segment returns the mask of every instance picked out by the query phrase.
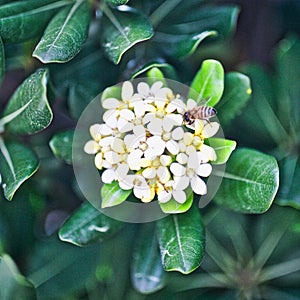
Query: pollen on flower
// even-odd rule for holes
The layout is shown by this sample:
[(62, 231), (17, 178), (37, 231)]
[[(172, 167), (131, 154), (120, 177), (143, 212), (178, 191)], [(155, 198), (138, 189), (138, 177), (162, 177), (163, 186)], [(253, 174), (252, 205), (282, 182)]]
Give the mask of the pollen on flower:
[(183, 114), (191, 106), (195, 106), (196, 102), (190, 99), (186, 103), (180, 95), (176, 94), (168, 87), (164, 87), (162, 81), (157, 81), (151, 86), (144, 82), (140, 82), (135, 89), (131, 82), (127, 81), (122, 84), (121, 99), (109, 98), (103, 100), (102, 105), (105, 110), (101, 124), (91, 124), (90, 129), (91, 140), (87, 141), (84, 147), (86, 153), (95, 156), (95, 167), (102, 171), (102, 181), (107, 184), (117, 180), (121, 189), (132, 190), (135, 197), (146, 203), (158, 199), (159, 203), (166, 203), (172, 199), (181, 204), (187, 200), (187, 189), (191, 188), (196, 194), (203, 195), (208, 192), (204, 178), (210, 176), (212, 169), (210, 162), (217, 159), (215, 150), (205, 143), (205, 139), (212, 137), (219, 131), (219, 124), (215, 122), (208, 122), (204, 120), (197, 120), (192, 124), (184, 124)]

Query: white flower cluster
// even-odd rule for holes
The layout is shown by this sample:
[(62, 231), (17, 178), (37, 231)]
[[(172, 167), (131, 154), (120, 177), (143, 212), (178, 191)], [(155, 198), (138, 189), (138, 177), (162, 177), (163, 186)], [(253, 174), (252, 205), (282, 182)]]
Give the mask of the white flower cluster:
[(198, 105), (194, 100), (189, 99), (186, 104), (181, 100), (179, 95), (175, 96), (170, 88), (164, 87), (161, 81), (156, 82), (150, 87), (146, 82), (140, 82), (137, 86), (137, 93), (134, 92), (133, 85), (127, 80), (122, 87), (121, 99), (111, 98), (105, 99), (102, 104), (106, 111), (103, 116), (104, 123), (90, 126), (90, 133), (93, 139), (86, 143), (84, 149), (86, 153), (95, 155), (95, 165), (100, 170), (105, 169), (102, 174), (102, 181), (107, 184), (117, 180), (121, 189), (127, 190), (132, 189), (135, 196), (145, 202), (151, 202), (156, 196), (160, 203), (167, 203), (172, 197), (179, 203), (184, 203), (187, 198), (186, 191), (189, 185), (196, 194), (203, 195), (207, 193), (206, 183), (200, 177), (207, 177), (211, 174), (212, 168), (209, 162), (217, 159), (214, 149), (204, 144), (204, 140), (216, 134), (220, 125), (216, 122), (209, 123), (198, 119), (191, 125), (185, 125), (183, 121), (183, 112)]

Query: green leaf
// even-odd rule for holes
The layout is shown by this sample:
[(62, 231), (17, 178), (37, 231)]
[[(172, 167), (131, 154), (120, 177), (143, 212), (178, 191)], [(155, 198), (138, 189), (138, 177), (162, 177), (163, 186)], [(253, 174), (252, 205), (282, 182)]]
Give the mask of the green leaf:
[(157, 222), (157, 233), (163, 265), (165, 270), (170, 271), (178, 271), (184, 274), (188, 274), (198, 268), (202, 260), (205, 247), (205, 233), (204, 228), (200, 214), (196, 207), (192, 207), (187, 213), (178, 215), (170, 215), (163, 219)]
[(51, 21), (47, 27), (41, 39), (33, 52), (33, 56), (37, 58), (44, 63), (50, 63), (54, 62), (63, 63), (70, 60), (79, 53), (82, 45), (87, 37), (90, 19), (89, 4), (84, 0), (76, 1), (72, 7), (68, 7), (59, 12)]
[(234, 151), (227, 163), (225, 172), (224, 174), (212, 173), (217, 176), (224, 176), (222, 183), (214, 199), (218, 204), (242, 213), (263, 213), (268, 210), (271, 205), (279, 186), (279, 171), (277, 163), (274, 157), (271, 156), (252, 149), (243, 148)]
[(163, 212), (168, 214), (172, 214), (183, 213), (189, 210), (192, 205), (193, 201), (193, 192), (190, 190), (188, 190), (187, 194), (187, 200), (182, 204), (179, 203), (172, 198), (172, 199), (165, 203), (161, 203), (159, 204)]
[(40, 131), (46, 128), (52, 120), (53, 116), (51, 109), (49, 105), (46, 92), (47, 92), (48, 72), (46, 69), (38, 69), (37, 71), (26, 79), (13, 94), (8, 103), (4, 112), (4, 118), (0, 119), (0, 123), (5, 124), (8, 131), (20, 134), (32, 134)]
[(73, 2), (72, 0), (29, 0), (25, 1), (17, 1), (0, 6), (0, 34), (5, 42), (20, 42), (28, 40), (40, 35), (43, 31), (48, 22), (55, 12), (61, 8)]
[(128, 198), (132, 191), (133, 190), (122, 190), (119, 186), (118, 182), (116, 181), (115, 181), (110, 184), (104, 184), (101, 189), (101, 193), (102, 201), (101, 207), (103, 208), (115, 206), (122, 203), (123, 202)]
[(157, 30), (153, 38), (163, 50), (163, 51), (172, 56), (179, 57), (184, 57), (192, 54), (196, 49), (200, 42), (209, 37), (208, 41), (214, 41), (218, 39), (223, 39), (229, 36), (235, 28), (239, 10), (237, 6), (213, 5), (208, 4), (203, 1), (165, 1), (154, 11), (150, 17), (153, 25)]
[(287, 206), (291, 206), (295, 208), (300, 209), (300, 187), (299, 183), (300, 177), (300, 160), (298, 156), (289, 156), (279, 161), (280, 173), (280, 187), (276, 199), (276, 203), (280, 205)]
[(17, 299), (32, 299), (32, 300), (36, 299), (36, 295), (35, 290), (31, 282), (28, 281), (25, 277), (21, 275), (16, 265), (9, 255), (5, 254), (0, 258), (0, 299), (4, 300)]
[(33, 283), (36, 288), (38, 299), (66, 299), (76, 292), (78, 293), (85, 289), (91, 277), (95, 273), (100, 257), (99, 253), (102, 252), (101, 245), (96, 244), (85, 247), (77, 247), (77, 246), (61, 242), (58, 238), (44, 239), (34, 245), (31, 250), (31, 254), (26, 263), (26, 275)]
[(161, 76), (157, 74), (156, 75), (157, 69), (167, 77), (167, 78), (172, 79), (176, 79), (177, 77), (176, 72), (172, 65), (165, 63), (156, 62), (152, 62), (145, 65), (132, 74), (131, 78), (133, 79), (141, 75), (146, 72), (148, 77), (151, 77), (147, 74), (151, 71), (156, 73), (150, 75), (153, 77)]
[(242, 110), (245, 106), (250, 98), (252, 92), (250, 84), (250, 80), (249, 77), (241, 73), (235, 72), (230, 72), (225, 75), (225, 83), (224, 92), (222, 97), (220, 101), (217, 105), (216, 108), (218, 112), (218, 116), (220, 123), (224, 126), (229, 125), (232, 120), (239, 114), (240, 114)]
[(89, 202), (85, 202), (75, 213), (70, 216), (60, 229), (59, 234), (60, 239), (64, 241), (69, 242), (73, 244), (81, 246), (89, 244), (97, 241), (106, 239), (112, 236), (121, 229), (124, 223), (120, 222), (108, 217), (102, 213), (89, 203)]
[(183, 58), (192, 55), (200, 44), (203, 41), (207, 38), (217, 36), (217, 32), (212, 30), (208, 31), (205, 31), (200, 33), (196, 33), (192, 35), (180, 37), (176, 43), (171, 44), (172, 46), (170, 49), (172, 55), (179, 58)]
[(110, 10), (107, 6), (104, 11), (106, 15), (104, 19), (102, 40), (101, 40), (102, 46), (108, 57), (113, 63), (118, 64), (120, 61), (122, 56), (126, 51), (139, 42), (147, 40), (151, 38), (153, 34), (153, 29), (147, 18), (142, 15), (139, 11), (133, 9), (129, 9), (125, 11), (120, 11), (116, 9)]
[(158, 244), (154, 229), (155, 229), (152, 223), (148, 224), (143, 225), (139, 234), (137, 244), (134, 250), (133, 257), (133, 261), (131, 271), (131, 277), (134, 288), (139, 292), (143, 294), (148, 294), (153, 293), (163, 288), (165, 284), (165, 274), (163, 269), (159, 251)]
[(74, 130), (67, 130), (69, 131), (65, 131), (55, 134), (52, 138), (49, 143), (50, 147), (52, 151), (56, 157), (61, 159), (67, 163), (70, 164), (72, 163), (72, 144), (73, 140)]
[(106, 2), (111, 4), (112, 5), (117, 6), (126, 4), (129, 0), (105, 0)]
[(0, 86), (1, 84), (4, 76), (5, 70), (5, 57), (4, 46), (0, 35)]
[(211, 163), (216, 164), (222, 164), (226, 163), (229, 158), (231, 154), (235, 149), (236, 147), (236, 143), (235, 141), (221, 138), (209, 138), (208, 141), (209, 145), (215, 150), (217, 156), (217, 160), (216, 160)]
[(12, 200), (13, 196), (22, 183), (30, 177), (37, 171), (39, 164), (38, 158), (32, 150), (25, 146), (19, 143), (15, 142), (5, 142), (0, 138), (0, 171), (2, 179), (2, 186), (5, 196), (8, 200)]
[(188, 97), (200, 102), (204, 100), (206, 101), (206, 105), (211, 106), (215, 106), (219, 101), (223, 93), (224, 87), (224, 70), (220, 62), (211, 59), (203, 61), (201, 68), (197, 73), (193, 80), (191, 85), (191, 89)]

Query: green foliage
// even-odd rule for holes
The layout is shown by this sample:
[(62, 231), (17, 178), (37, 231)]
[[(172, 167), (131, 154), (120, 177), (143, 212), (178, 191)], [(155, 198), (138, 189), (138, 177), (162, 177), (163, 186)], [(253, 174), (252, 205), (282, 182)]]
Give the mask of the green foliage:
[[(239, 69), (244, 73), (223, 71), (237, 68), (238, 56), (228, 63), (221, 45), (234, 32), (239, 11), (237, 6), (202, 0), (183, 1), (157, 0), (153, 1), (115, 0), (96, 1), (84, 0), (34, 0), (20, 1), (0, 0), (0, 81), (4, 94), (1, 100), (0, 139), (0, 293), (0, 299), (192, 299), (233, 299), (238, 295), (244, 299), (260, 298), (293, 299), (299, 297), (299, 212), (293, 208), (274, 206), (268, 211), (274, 199), (278, 205), (300, 208), (299, 185), (300, 87), (300, 41), (295, 37), (289, 37), (280, 42), (275, 53), (274, 66), (271, 72), (258, 65), (247, 65)], [(224, 177), (217, 193), (206, 209), (196, 208), (197, 200), (201, 208), (203, 201), (189, 190), (186, 203), (180, 204), (173, 199), (159, 205), (166, 217), (148, 224), (125, 224), (103, 214), (113, 206), (135, 200), (131, 190), (121, 190), (116, 180), (99, 188), (99, 210), (85, 200), (75, 181), (71, 167), (73, 134), (76, 121), (93, 98), (103, 91), (100, 104), (109, 97), (121, 98), (121, 87), (112, 86), (122, 81), (145, 76), (150, 85), (160, 79), (165, 85), (169, 79), (185, 82), (190, 86), (186, 97), (216, 108), (218, 117), (228, 139), (221, 136), (210, 138), (205, 142), (216, 150), (217, 158), (213, 165), (212, 178)], [(221, 53), (220, 57), (211, 51), (206, 45), (215, 45)], [(16, 88), (10, 91), (10, 78)], [(59, 238), (47, 236), (57, 232)], [(263, 151), (239, 147), (243, 145)], [(245, 214), (263, 214), (255, 217)], [(220, 206), (230, 210), (223, 211)]]
[(186, 214), (171, 215), (157, 222), (157, 232), (164, 269), (168, 271), (178, 271), (184, 274), (192, 273), (200, 264), (204, 254), (205, 242), (205, 234), (204, 229), (199, 211), (195, 208), (191, 208)]
[[(222, 205), (239, 212), (246, 213), (262, 213), (268, 210), (271, 205), (279, 186), (279, 174), (277, 162), (273, 157), (251, 149), (237, 149), (228, 161), (221, 186), (216, 195), (215, 200), (218, 204)], [(216, 173), (216, 177), (220, 174)]]

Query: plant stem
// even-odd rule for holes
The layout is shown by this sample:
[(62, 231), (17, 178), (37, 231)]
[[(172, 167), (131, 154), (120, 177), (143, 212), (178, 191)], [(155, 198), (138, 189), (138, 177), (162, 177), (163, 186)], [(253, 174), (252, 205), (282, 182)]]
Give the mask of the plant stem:
[(154, 28), (158, 26), (161, 21), (181, 2), (181, 0), (167, 0), (161, 4), (151, 15), (149, 18)]

